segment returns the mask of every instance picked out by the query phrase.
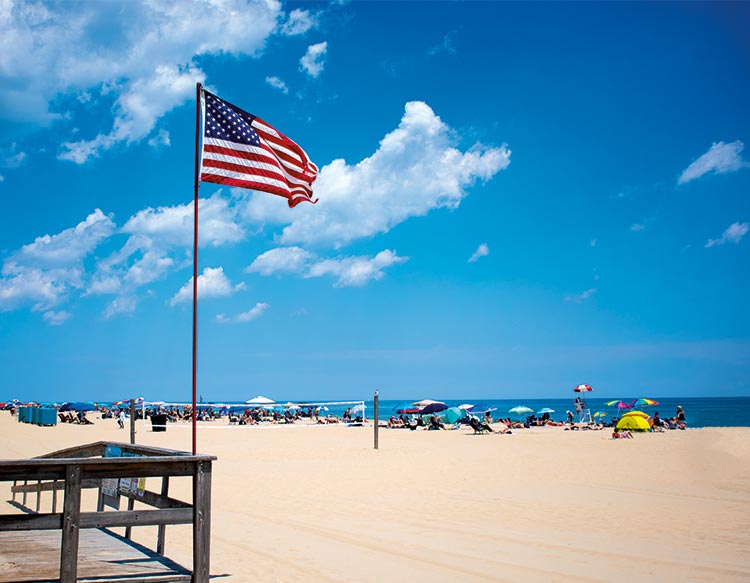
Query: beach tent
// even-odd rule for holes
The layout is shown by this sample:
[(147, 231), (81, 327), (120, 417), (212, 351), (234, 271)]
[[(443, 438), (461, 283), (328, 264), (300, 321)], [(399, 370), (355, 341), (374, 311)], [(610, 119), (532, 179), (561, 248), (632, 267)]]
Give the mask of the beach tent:
[(454, 424), (461, 419), (468, 416), (468, 413), (464, 410), (460, 409), (457, 407), (452, 407), (447, 409), (440, 414), (440, 417), (443, 422), (447, 424)]
[(624, 415), (618, 422), (616, 426), (616, 430), (646, 431), (650, 431), (650, 426), (648, 420), (648, 416), (645, 417), (634, 413), (641, 413), (639, 412), (632, 412)]

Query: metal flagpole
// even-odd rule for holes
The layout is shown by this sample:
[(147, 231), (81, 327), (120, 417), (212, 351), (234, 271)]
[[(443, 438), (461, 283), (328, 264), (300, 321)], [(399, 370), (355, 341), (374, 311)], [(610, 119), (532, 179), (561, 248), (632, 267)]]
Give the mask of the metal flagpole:
[(196, 123), (195, 146), (194, 195), (194, 255), (193, 278), (193, 332), (192, 355), (192, 453), (196, 456), (197, 450), (196, 402), (197, 386), (197, 307), (198, 285), (198, 224), (199, 190), (200, 181), (199, 168), (200, 124), (201, 93), (202, 87), (201, 82), (196, 84)]

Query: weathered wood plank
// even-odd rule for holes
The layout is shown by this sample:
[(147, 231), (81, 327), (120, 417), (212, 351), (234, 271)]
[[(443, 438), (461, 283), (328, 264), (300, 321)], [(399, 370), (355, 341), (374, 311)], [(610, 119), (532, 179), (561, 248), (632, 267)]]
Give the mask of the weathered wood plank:
[(149, 526), (167, 524), (190, 524), (193, 520), (193, 508), (177, 508), (175, 509), (145, 510), (134, 510), (110, 512), (94, 512), (82, 513), (80, 519), (80, 528), (92, 528), (134, 526)]
[[(157, 553), (164, 554), (165, 545), (165, 541), (166, 525), (161, 525), (158, 527), (157, 538)], [(160, 498), (162, 499), (171, 500), (168, 496), (169, 486), (169, 477), (167, 476), (162, 477), (161, 494)]]
[(69, 465), (67, 469), (65, 495), (63, 506), (63, 518), (60, 563), (60, 583), (75, 583), (77, 579), (78, 551), (79, 547), (79, 528), (81, 493), (81, 481), (82, 473), (80, 465)]
[[(177, 581), (191, 581), (190, 571), (164, 557), (158, 555), (136, 543), (127, 543), (119, 536), (104, 530), (91, 529), (80, 533), (78, 583), (132, 583), (138, 581), (146, 583), (163, 583)], [(10, 532), (0, 534), (0, 583), (32, 583), (59, 581), (60, 536), (55, 532), (38, 532), (34, 533)]]
[(209, 583), (210, 557), (210, 533), (211, 511), (211, 481), (212, 473), (211, 462), (196, 462), (195, 473), (193, 477), (193, 510), (194, 514), (193, 527), (193, 582), (198, 583)]

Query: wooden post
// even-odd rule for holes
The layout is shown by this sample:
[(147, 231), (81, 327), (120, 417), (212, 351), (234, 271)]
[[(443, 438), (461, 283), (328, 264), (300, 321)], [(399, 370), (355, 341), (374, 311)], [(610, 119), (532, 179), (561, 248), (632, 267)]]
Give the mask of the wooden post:
[[(165, 540), (166, 524), (158, 525), (157, 546), (156, 552), (162, 555), (164, 554)], [(169, 476), (162, 476), (161, 496), (168, 496), (169, 486)]]
[(16, 495), (15, 486), (17, 485), (17, 481), (15, 479), (13, 482), (12, 496), (12, 500), (14, 503), (16, 499)]
[[(25, 508), (27, 501), (27, 491), (24, 489), (22, 497), (22, 504)], [(28, 483), (28, 480), (24, 480), (24, 485), (25, 487)]]
[(79, 538), (80, 507), (81, 497), (81, 465), (67, 465), (63, 511), (63, 521), (60, 566), (60, 583), (75, 583), (77, 579), (77, 569)]
[(130, 410), (130, 443), (135, 445), (135, 436), (136, 432), (135, 427), (135, 400), (131, 399), (129, 408)]
[(374, 449), (377, 450), (379, 449), (378, 431), (379, 427), (379, 392), (376, 390), (374, 394)]
[(38, 514), (40, 510), (41, 486), (41, 480), (38, 480), (37, 484), (36, 493), (36, 508), (35, 510)]
[(52, 497), (52, 514), (56, 513), (57, 507), (57, 490), (58, 480), (54, 480), (53, 486)]
[(210, 557), (210, 527), (211, 505), (211, 462), (196, 462), (197, 466), (193, 479), (193, 579), (193, 583), (209, 583)]

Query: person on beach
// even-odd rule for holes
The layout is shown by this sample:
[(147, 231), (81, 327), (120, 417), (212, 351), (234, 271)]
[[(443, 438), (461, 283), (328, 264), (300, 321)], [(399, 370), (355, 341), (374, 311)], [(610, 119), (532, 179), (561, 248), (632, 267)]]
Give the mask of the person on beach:
[(125, 423), (126, 417), (124, 409), (120, 409), (119, 416), (118, 414), (117, 421), (118, 425), (121, 429), (125, 427)]
[(632, 433), (628, 430), (620, 431), (616, 429), (615, 428), (612, 435), (612, 439), (632, 439), (633, 437)]
[(675, 416), (678, 424), (686, 424), (684, 411), (683, 410), (681, 406), (677, 406), (676, 412)]

